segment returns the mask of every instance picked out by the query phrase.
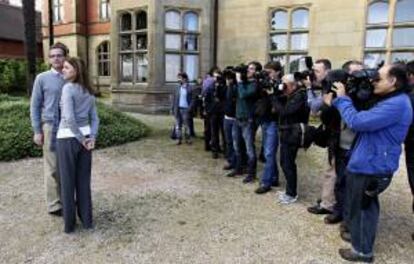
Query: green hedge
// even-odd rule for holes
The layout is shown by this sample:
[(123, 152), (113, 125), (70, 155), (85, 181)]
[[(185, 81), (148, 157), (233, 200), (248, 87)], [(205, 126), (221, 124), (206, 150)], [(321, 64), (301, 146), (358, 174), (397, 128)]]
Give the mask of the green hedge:
[[(26, 73), (27, 63), (25, 60), (5, 59), (0, 59), (0, 93), (26, 93)], [(36, 68), (38, 73), (44, 71), (48, 69), (47, 65), (40, 61), (38, 61)]]
[[(30, 123), (29, 110), (29, 103), (28, 99), (17, 97), (12, 97), (5, 95), (0, 95), (0, 161), (16, 160), (28, 157), (40, 157), (42, 154), (41, 148), (37, 147), (32, 140), (33, 134)], [(147, 135), (149, 130), (144, 124), (137, 120), (98, 102), (98, 113), (100, 120), (99, 134), (97, 140), (97, 148), (103, 148), (118, 145), (137, 140)]]

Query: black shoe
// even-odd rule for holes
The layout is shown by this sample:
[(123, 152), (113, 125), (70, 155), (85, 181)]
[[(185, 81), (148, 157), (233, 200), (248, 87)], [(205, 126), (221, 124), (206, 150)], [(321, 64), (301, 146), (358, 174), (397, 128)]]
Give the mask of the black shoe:
[(223, 170), (229, 170), (233, 169), (233, 166), (229, 164), (225, 164), (227, 165), (223, 166)]
[(280, 185), (279, 182), (280, 181), (273, 181), (272, 183), (272, 187), (278, 187)]
[(272, 189), (271, 188), (270, 186), (260, 186), (259, 188), (255, 190), (255, 193), (258, 194), (263, 194), (268, 192)]
[(414, 240), (414, 232), (412, 235), (412, 240)]
[(332, 214), (332, 211), (329, 210), (322, 207), (318, 204), (319, 205), (315, 205), (307, 208), (308, 212), (314, 214)]
[(219, 155), (217, 152), (213, 152), (212, 155), (213, 160), (214, 159), (218, 159)]
[(340, 236), (342, 240), (346, 242), (351, 243), (351, 236), (350, 232), (342, 231), (341, 233), (340, 231)]
[(344, 221), (340, 224), (339, 228), (340, 232), (350, 232), (348, 227)]
[(374, 258), (372, 257), (374, 256), (367, 257), (369, 256), (362, 256), (358, 254), (353, 252), (351, 249), (347, 249), (341, 248), (338, 252), (342, 258), (348, 261), (355, 262), (359, 262), (372, 263)]
[(235, 170), (231, 171), (225, 175), (228, 177), (232, 177), (241, 176), (242, 174), (242, 173)]
[(325, 225), (326, 224), (337, 224), (339, 223), (344, 219), (340, 216), (335, 214), (330, 214), (328, 215), (324, 218)]
[(248, 176), (243, 179), (243, 183), (245, 183), (245, 184), (254, 182), (255, 178), (254, 176)]
[(51, 212), (48, 213), (53, 216), (62, 217), (63, 216), (63, 212), (62, 209), (58, 209), (58, 210)]

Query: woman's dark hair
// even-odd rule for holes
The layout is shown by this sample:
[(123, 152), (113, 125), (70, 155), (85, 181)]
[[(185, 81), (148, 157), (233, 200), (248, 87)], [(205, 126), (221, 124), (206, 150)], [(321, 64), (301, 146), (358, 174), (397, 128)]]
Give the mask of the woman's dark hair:
[(396, 63), (391, 65), (388, 72), (388, 76), (396, 78), (396, 81), (395, 86), (397, 90), (404, 91), (408, 91), (409, 89), (409, 85), (407, 73), (407, 68), (404, 64), (400, 63)]
[(72, 57), (66, 60), (66, 62), (68, 62), (74, 68), (76, 72), (76, 76), (73, 82), (79, 84), (87, 91), (92, 95), (96, 94), (95, 93), (94, 90), (90, 85), (89, 77), (86, 65), (82, 59), (76, 57)]

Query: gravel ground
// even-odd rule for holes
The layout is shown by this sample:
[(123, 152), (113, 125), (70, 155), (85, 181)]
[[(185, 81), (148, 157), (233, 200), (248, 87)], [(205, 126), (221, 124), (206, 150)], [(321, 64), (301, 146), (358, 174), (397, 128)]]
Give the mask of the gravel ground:
[[(96, 151), (94, 155), (92, 183), (95, 227), (94, 231), (84, 231), (78, 228), (75, 234), (67, 235), (62, 232), (63, 224), (61, 219), (47, 215), (45, 209), (41, 159), (30, 159), (0, 164), (0, 263), (234, 263), (342, 263), (337, 253), (338, 248), (348, 246), (338, 237), (338, 226), (326, 226), (321, 217), (308, 214), (305, 209), (318, 198), (325, 156), (324, 150), (312, 148), (305, 152), (301, 151), (298, 158), (299, 176), (299, 201), (289, 206), (281, 206), (276, 201), (276, 189), (265, 195), (259, 196), (252, 193), (258, 184), (243, 185), (240, 178), (228, 179), (221, 169), (224, 160), (213, 160), (203, 149), (202, 140), (197, 139), (192, 146), (176, 146), (168, 138), (168, 130), (172, 122), (171, 118), (163, 116), (150, 116), (133, 114), (153, 128), (149, 137), (137, 142), (117, 147)], [(395, 177), (391, 186), (381, 197), (382, 212), (376, 246), (376, 263), (414, 263), (414, 243), (409, 236), (414, 230), (414, 223), (411, 211), (411, 198), (404, 168)], [(197, 129), (201, 132), (201, 123), (197, 121)]]

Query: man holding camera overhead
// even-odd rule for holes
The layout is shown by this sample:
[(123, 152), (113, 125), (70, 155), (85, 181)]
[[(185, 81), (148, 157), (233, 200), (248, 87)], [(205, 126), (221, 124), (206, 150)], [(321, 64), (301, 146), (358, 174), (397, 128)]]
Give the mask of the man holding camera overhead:
[(340, 249), (339, 253), (344, 260), (352, 261), (373, 262), (373, 249), (379, 216), (379, 201), (378, 196), (389, 186), (393, 174), (398, 168), (400, 155), (402, 151), (402, 146), (409, 127), (412, 122), (413, 116), (410, 100), (406, 93), (408, 86), (408, 81), (404, 65), (385, 65), (379, 71), (379, 78), (373, 81), (375, 95), (379, 97), (379, 101), (369, 110), (357, 111), (343, 84), (339, 82), (334, 83), (337, 98), (333, 99), (333, 93), (329, 93), (325, 101), (338, 109), (344, 122), (357, 134), (356, 139), (346, 171), (348, 180), (347, 191), (349, 198), (352, 248), (348, 249)]

